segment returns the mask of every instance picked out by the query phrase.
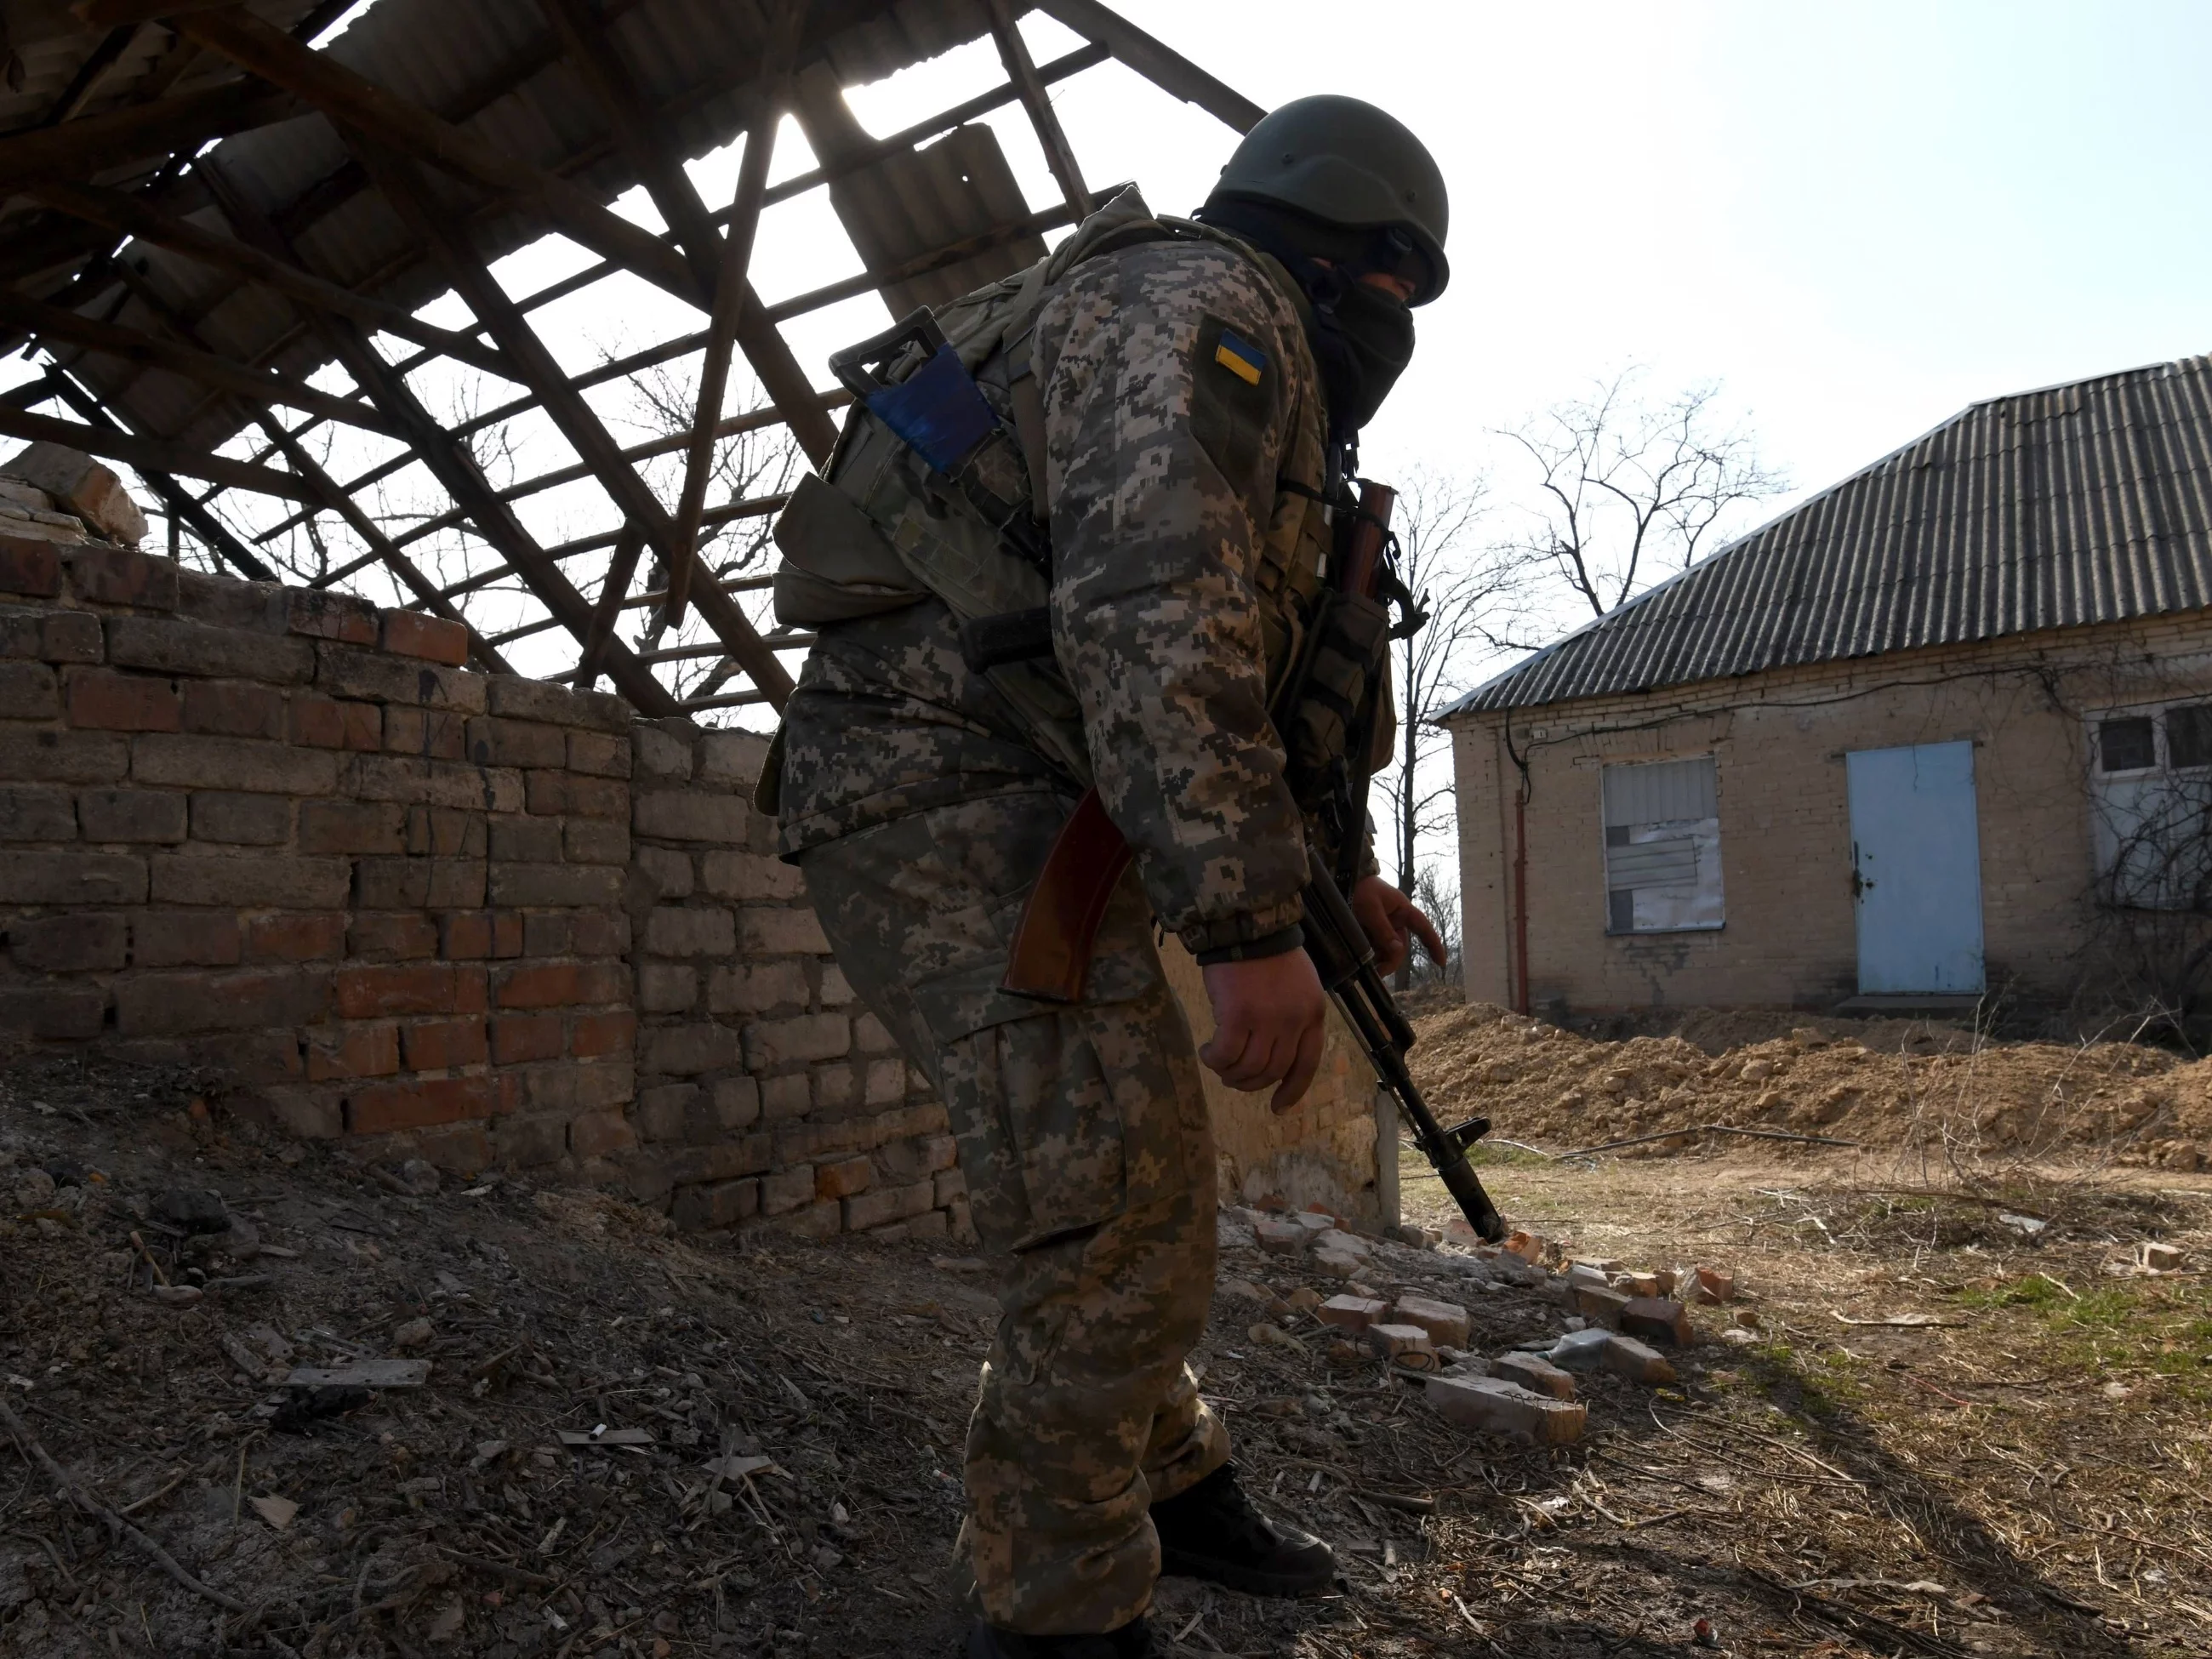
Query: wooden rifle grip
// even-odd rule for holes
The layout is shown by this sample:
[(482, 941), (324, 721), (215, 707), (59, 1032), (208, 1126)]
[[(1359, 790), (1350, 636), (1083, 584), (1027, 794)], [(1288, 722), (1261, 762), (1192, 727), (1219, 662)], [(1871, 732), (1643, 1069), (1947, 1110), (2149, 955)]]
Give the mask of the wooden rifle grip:
[(1391, 487), (1370, 482), (1361, 483), (1359, 501), (1340, 585), (1342, 592), (1371, 598), (1376, 592), (1396, 493)]
[(1096, 788), (1086, 791), (1056, 836), (1018, 921), (1000, 988), (1009, 994), (1054, 1002), (1073, 1003), (1081, 1000), (1098, 931), (1114, 890), (1133, 854), (1126, 839), (1107, 813)]

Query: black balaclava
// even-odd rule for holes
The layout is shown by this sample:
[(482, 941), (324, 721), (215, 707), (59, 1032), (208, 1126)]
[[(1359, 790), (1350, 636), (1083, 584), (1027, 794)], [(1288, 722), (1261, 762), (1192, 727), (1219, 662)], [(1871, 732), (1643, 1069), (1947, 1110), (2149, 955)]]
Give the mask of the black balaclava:
[(1408, 363), (1415, 344), (1411, 307), (1387, 292), (1358, 280), (1374, 271), (1400, 272), (1416, 253), (1402, 233), (1334, 226), (1271, 203), (1224, 196), (1209, 199), (1194, 216), (1250, 243), (1281, 262), (1308, 297), (1313, 314), (1312, 343), (1328, 404), (1332, 448), (1353, 445)]

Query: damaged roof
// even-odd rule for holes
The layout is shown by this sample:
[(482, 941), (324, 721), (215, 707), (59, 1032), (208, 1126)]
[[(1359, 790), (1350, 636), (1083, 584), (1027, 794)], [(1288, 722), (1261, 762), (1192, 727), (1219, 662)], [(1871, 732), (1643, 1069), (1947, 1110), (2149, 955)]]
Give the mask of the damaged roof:
[[(588, 89), (563, 55), (537, 0), (378, 0), (372, 5), (257, 0), (252, 14), (291, 32), (328, 30), (349, 12), (356, 20), (319, 48), (331, 58), (497, 149), (611, 202), (641, 181)], [(449, 282), (368, 180), (328, 118), (307, 109), (223, 138), (166, 186), (161, 160), (98, 177), (109, 188), (138, 188), (167, 210), (222, 234), (230, 232), (204, 175), (211, 173), (283, 230), (319, 276), (411, 311), (445, 292)], [(70, 244), (17, 237), (15, 246), (58, 253), (32, 273), (16, 252), (10, 274), (22, 291), (129, 327), (160, 331), (167, 313), (192, 320), (199, 341), (224, 356), (302, 380), (330, 361), (324, 342), (283, 297), (160, 246), (127, 242), (118, 257), (139, 279), (119, 306), (72, 290), (73, 280), (117, 240), (92, 233)], [(769, 26), (761, 0), (605, 0), (597, 13), (677, 154), (696, 157), (733, 141), (751, 120)], [(1021, 217), (1020, 198), (994, 132), (970, 126), (945, 146), (876, 157), (873, 168), (894, 170), (888, 188), (861, 176), (832, 188), (833, 205), (874, 270)], [(77, 79), (94, 70), (78, 118), (238, 83), (245, 78), (222, 58), (173, 40), (157, 22), (94, 28), (57, 5), (40, 35), (19, 27), (12, 48), (27, 66), (23, 86), (8, 95), (16, 131), (49, 122)], [(799, 57), (804, 121), (843, 87), (876, 81), (989, 32), (985, 0), (815, 0)], [(179, 374), (88, 352), (74, 355), (74, 370), (132, 430), (213, 449), (245, 424), (241, 406)], [(554, 227), (520, 205), (486, 199), (438, 178), (435, 187), (471, 219), (471, 244), (489, 261), (533, 242)], [(1019, 268), (1043, 249), (1035, 234), (990, 251), (960, 270), (967, 287)], [(52, 226), (33, 200), (16, 196), (0, 214), (0, 238)]]
[(2196, 356), (1978, 403), (1936, 428), (1483, 684), (1447, 708), (1441, 718), (1631, 694), (1807, 665), (2212, 607), (2212, 357)]

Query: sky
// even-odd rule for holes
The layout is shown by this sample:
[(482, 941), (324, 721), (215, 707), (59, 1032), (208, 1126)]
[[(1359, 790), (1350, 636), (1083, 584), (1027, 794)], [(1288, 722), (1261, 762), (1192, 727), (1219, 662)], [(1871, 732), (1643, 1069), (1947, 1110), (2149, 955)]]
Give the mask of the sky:
[[(1658, 385), (1718, 380), (1768, 457), (1807, 490), (1823, 487), (1982, 398), (2212, 349), (2212, 215), (2203, 210), (2212, 148), (2212, 6), (2114, 0), (2063, 5), (2022, 0), (1894, 3), (1388, 3), (1370, 8), (1364, 38), (1344, 28), (1341, 8), (1274, 0), (1255, 29), (1255, 9), (1220, 0), (1125, 0), (1123, 13), (1267, 106), (1324, 89), (1368, 97), (1406, 120), (1439, 157), (1452, 195), (1452, 288), (1419, 316), (1420, 351), (1369, 438), (1367, 464), (1476, 465), (1490, 453), (1482, 435), (1635, 362)], [(1229, 147), (1224, 130), (1193, 112), (1139, 117), (1103, 73), (1066, 92), (1060, 106), (1080, 154), (1110, 156), (1164, 208), (1194, 202)]]

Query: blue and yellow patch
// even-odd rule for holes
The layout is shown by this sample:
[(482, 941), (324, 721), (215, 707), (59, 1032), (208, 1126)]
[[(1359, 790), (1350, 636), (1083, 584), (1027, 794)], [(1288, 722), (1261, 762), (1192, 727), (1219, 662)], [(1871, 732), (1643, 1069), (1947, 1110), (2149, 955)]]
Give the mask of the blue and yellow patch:
[(1213, 360), (1249, 385), (1257, 386), (1261, 381), (1267, 361), (1265, 353), (1225, 329), (1219, 337)]

